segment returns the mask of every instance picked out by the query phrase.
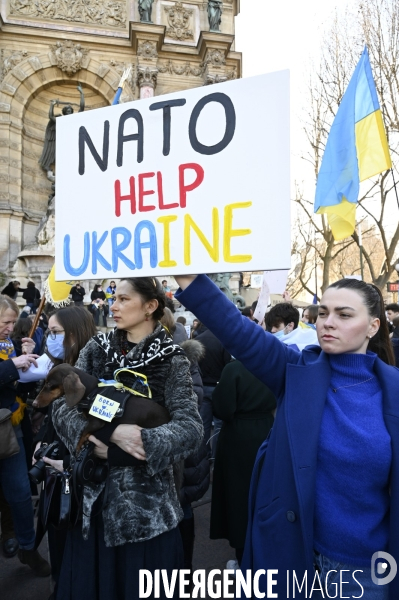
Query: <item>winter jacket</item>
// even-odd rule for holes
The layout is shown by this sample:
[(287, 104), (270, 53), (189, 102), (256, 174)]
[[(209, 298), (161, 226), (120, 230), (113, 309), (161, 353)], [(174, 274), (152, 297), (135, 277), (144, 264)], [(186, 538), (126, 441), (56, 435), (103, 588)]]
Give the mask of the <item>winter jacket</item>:
[(207, 386), (216, 386), (219, 380), (224, 367), (231, 361), (231, 355), (225, 349), (221, 343), (214, 334), (201, 323), (200, 331), (201, 332), (195, 339), (203, 344), (205, 348), (205, 354), (199, 364), (202, 375), (203, 384)]
[[(206, 440), (203, 438), (199, 449), (184, 460), (184, 468), (183, 480), (180, 492), (180, 501), (182, 505), (189, 504), (202, 498), (208, 490), (210, 483), (210, 465), (207, 454)], [(198, 365), (198, 362), (205, 353), (204, 347), (196, 340), (187, 340), (181, 344), (190, 362), (190, 371), (193, 382), (194, 392), (197, 394), (199, 407), (203, 399), (203, 387), (202, 380)]]
[(187, 340), (188, 340), (188, 338), (186, 330), (184, 326), (180, 323), (176, 322), (175, 325), (175, 329), (173, 333), (173, 342), (177, 344), (181, 344)]
[(19, 377), (19, 373), (11, 358), (6, 360), (0, 360), (0, 408), (9, 408), (16, 400), (16, 383)]
[(244, 549), (248, 515), (248, 498), (252, 471), (258, 449), (268, 434), (274, 420), (272, 412), (276, 407), (276, 401), (271, 391), (255, 377), (239, 362), (239, 361), (234, 360), (224, 368), (219, 382), (212, 394), (212, 402), (213, 414), (224, 422), (218, 437), (213, 476), (210, 528), (210, 539), (228, 538), (231, 547)]
[(85, 294), (85, 290), (81, 285), (78, 289), (75, 285), (71, 289), (70, 293), (71, 295), (72, 301), (77, 302), (83, 302)]
[(35, 304), (35, 300), (40, 300), (41, 296), (39, 290), (35, 287), (29, 287), (23, 292), (22, 296), (24, 300), (25, 299), (27, 304)]
[[(244, 555), (241, 566), (242, 570), (274, 569), (278, 571), (273, 591), (280, 598), (286, 598), (286, 575), (295, 571), (298, 581), (302, 581), (305, 573), (312, 580), (314, 575), (313, 554), (313, 527), (319, 435), (324, 408), (331, 377), (331, 369), (328, 355), (317, 346), (310, 346), (301, 352), (293, 350), (240, 314), (238, 310), (207, 277), (200, 275), (184, 292), (178, 291), (174, 296), (213, 330), (227, 349), (272, 390), (277, 400), (277, 413), (263, 464), (252, 480), (249, 504), (251, 516), (248, 528)], [(396, 396), (399, 385), (399, 370), (376, 358), (373, 370), (382, 390), (384, 421), (391, 439), (393, 457), (389, 482), (391, 502), (389, 518), (389, 543), (387, 551), (399, 562), (399, 463), (396, 459), (399, 448), (399, 404)], [(389, 600), (396, 600), (399, 596), (399, 578), (395, 577), (389, 585)], [(260, 578), (260, 592), (266, 592), (266, 578)], [(305, 585), (297, 598), (308, 598)]]
[(9, 296), (11, 299), (15, 300), (17, 297), (19, 291), (25, 291), (18, 288), (17, 290), (14, 286), (12, 282), (11, 282), (0, 292), (2, 293), (0, 294)]
[[(183, 460), (198, 448), (203, 435), (202, 421), (199, 415), (187, 358), (182, 355), (175, 355), (170, 358), (165, 357), (162, 363), (155, 368), (146, 371), (150, 388), (157, 391), (157, 395), (161, 395), (172, 420), (165, 425), (151, 429), (143, 429), (141, 433), (146, 457), (140, 466), (112, 467), (108, 479), (108, 501), (103, 511), (104, 532), (105, 544), (109, 547), (150, 539), (176, 527), (183, 516), (174, 483), (173, 464)], [(75, 409), (69, 410), (62, 397), (53, 403), (53, 422), (59, 436), (73, 454), (86, 422), (85, 418)], [(80, 353), (76, 367), (101, 379), (105, 375), (106, 351), (93, 337)], [(90, 512), (105, 485), (91, 483), (84, 488), (83, 538), (87, 539), (90, 525)], [(144, 344), (156, 337), (162, 326), (158, 325), (152, 334), (132, 348), (126, 358), (138, 359), (141, 355)]]
[(100, 300), (106, 301), (106, 296), (104, 292), (105, 291), (93, 291), (91, 294), (91, 300), (102, 299)]

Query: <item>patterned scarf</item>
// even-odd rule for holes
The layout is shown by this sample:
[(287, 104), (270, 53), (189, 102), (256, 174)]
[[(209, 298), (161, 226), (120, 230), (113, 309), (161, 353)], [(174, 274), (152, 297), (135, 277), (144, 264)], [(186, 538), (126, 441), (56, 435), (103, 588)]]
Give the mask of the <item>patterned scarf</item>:
[[(115, 370), (122, 368), (128, 368), (146, 375), (153, 394), (153, 399), (159, 402), (164, 383), (162, 374), (168, 366), (172, 357), (179, 355), (185, 355), (184, 350), (178, 345), (173, 343), (164, 327), (159, 323), (152, 334), (146, 337), (131, 349), (127, 339), (127, 332), (122, 330), (115, 330), (107, 334), (100, 332), (94, 337), (94, 341), (104, 350), (107, 356), (105, 368), (104, 379), (113, 379)], [(131, 386), (129, 374), (124, 373), (119, 376), (119, 380), (127, 386)]]
[(6, 338), (1, 340), (0, 341), (0, 360), (5, 360), (16, 357), (16, 353), (13, 344), (12, 340), (10, 338)]

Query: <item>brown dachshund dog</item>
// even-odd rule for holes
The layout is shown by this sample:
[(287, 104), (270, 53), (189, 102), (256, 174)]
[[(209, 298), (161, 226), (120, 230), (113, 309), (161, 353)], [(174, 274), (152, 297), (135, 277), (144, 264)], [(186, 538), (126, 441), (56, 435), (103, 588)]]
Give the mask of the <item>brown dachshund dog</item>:
[[(67, 364), (62, 364), (53, 368), (49, 373), (39, 394), (33, 403), (34, 407), (40, 408), (49, 405), (52, 401), (65, 395), (66, 404), (71, 408), (75, 406), (98, 387), (98, 379), (78, 369)], [(144, 428), (154, 428), (170, 422), (170, 416), (168, 410), (153, 400), (132, 394), (126, 403), (123, 415), (112, 420), (112, 424), (136, 424)], [(81, 410), (87, 420), (87, 424), (79, 441), (76, 449), (78, 453), (89, 436), (105, 426), (108, 422), (89, 414), (90, 407)]]

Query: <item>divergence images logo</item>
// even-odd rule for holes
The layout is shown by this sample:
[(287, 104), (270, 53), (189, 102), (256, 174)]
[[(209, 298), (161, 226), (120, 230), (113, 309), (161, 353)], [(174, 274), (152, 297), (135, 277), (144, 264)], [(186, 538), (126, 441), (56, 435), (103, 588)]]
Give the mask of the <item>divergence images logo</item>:
[[(371, 561), (371, 577), (374, 584), (379, 585), (384, 585), (389, 584), (393, 580), (397, 573), (397, 564), (394, 558), (388, 553), (380, 551), (373, 554)], [(386, 575), (382, 577), (380, 576), (386, 573)], [(382, 563), (380, 559), (385, 560)]]

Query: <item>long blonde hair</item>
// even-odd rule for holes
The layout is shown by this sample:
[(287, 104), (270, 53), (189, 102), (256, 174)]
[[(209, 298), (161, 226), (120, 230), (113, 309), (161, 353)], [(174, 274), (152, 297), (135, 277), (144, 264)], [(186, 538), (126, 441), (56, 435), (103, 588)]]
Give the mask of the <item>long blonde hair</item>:
[(10, 298), (9, 296), (5, 295), (0, 295), (0, 317), (5, 313), (7, 309), (12, 309), (10, 310), (14, 311), (17, 316), (19, 315), (19, 308), (15, 301)]

